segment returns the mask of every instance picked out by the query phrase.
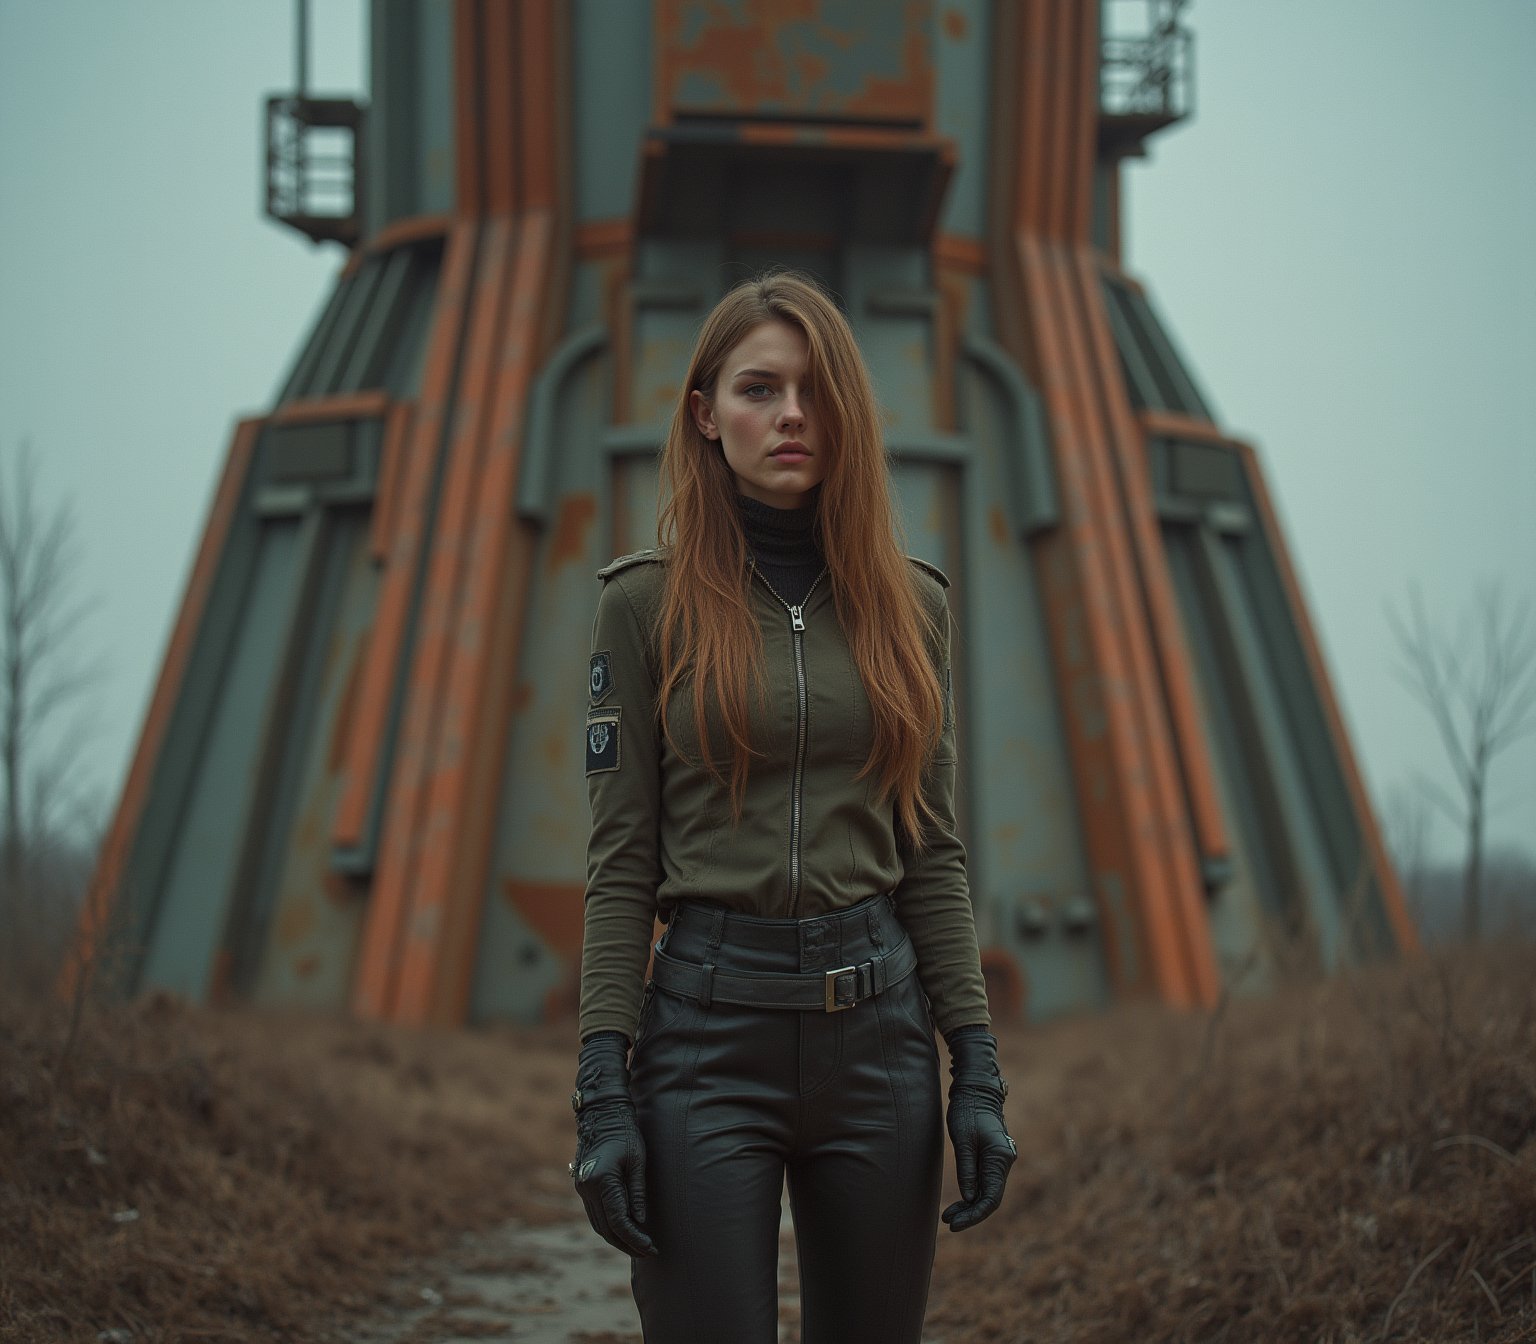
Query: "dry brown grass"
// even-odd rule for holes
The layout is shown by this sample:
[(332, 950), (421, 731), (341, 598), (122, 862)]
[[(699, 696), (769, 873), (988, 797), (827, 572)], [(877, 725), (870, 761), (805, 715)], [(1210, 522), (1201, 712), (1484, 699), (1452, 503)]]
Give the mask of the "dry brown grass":
[(1528, 945), (1437, 954), (1412, 966), (1371, 969), (1194, 1017), (1125, 1005), (1104, 1018), (1005, 1036), (1005, 1064), (1015, 1083), (1009, 1117), (1021, 1150), (1003, 1210), (975, 1232), (941, 1239), (929, 1324), (945, 1340), (1096, 1344), (1277, 1341), (1508, 1341), (1536, 1339), (1536, 952)]
[(410, 1257), (443, 1245), (457, 1229), (485, 1226), (522, 1211), (526, 1195), (558, 1183), (561, 1172), (536, 1155), (565, 1146), (569, 1112), (553, 1104), (567, 1096), (574, 1039), (569, 1032), (411, 1032), (307, 1016), (192, 1009), (168, 995), (154, 996), (88, 1013), (61, 1073), (58, 1068), (68, 1031), (68, 1007), (8, 1000), (0, 1012), (0, 1339), (95, 1342), (104, 1330), (125, 1341), (339, 1339), (330, 1322), (390, 1291), (390, 1278)]
[[(1127, 1005), (1101, 1017), (1002, 1033), (1019, 1156), (1003, 1211), (977, 1230), (940, 1237), (929, 1328), (945, 1340), (1076, 1344), (1286, 1341), (1510, 1341), (1536, 1338), (1536, 955), (1524, 945), (1451, 954), (1328, 980), (1198, 1017)], [(568, 1025), (522, 1031), (411, 1032), (312, 1017), (192, 1009), (163, 995), (87, 1014), (67, 1068), (57, 1074), (68, 1010), (12, 1001), (0, 1008), (0, 1339), (87, 1342), (112, 1329), (124, 1340), (344, 1340), (343, 1319), (400, 1288), (402, 1267), (465, 1230), (538, 1209), (565, 1184), (574, 1030)]]

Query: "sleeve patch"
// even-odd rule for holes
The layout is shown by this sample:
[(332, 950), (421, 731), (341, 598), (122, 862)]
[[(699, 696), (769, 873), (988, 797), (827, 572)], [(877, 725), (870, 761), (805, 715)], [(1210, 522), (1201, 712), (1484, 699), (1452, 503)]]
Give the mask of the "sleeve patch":
[(620, 770), (620, 708), (615, 706), (589, 711), (585, 729), (586, 737), (586, 775)]
[(589, 674), (589, 687), (591, 700), (595, 703), (601, 700), (614, 689), (610, 654), (607, 650), (595, 652), (591, 655)]

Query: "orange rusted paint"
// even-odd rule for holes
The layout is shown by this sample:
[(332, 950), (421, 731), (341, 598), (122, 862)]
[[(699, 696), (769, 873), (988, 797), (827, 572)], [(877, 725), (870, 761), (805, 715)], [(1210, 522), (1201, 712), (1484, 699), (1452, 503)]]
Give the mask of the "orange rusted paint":
[[(812, 40), (836, 51), (840, 60), (858, 59), (860, 34), (842, 31), (823, 22), (818, 0), (750, 0), (732, 9), (695, 0), (654, 0), (655, 79), (653, 86), (653, 120), (660, 125), (673, 121), (679, 113), (747, 117), (764, 114), (857, 119), (927, 125), (932, 121), (934, 79), (929, 37), (933, 21), (931, 0), (907, 0), (901, 10), (900, 67), (885, 75), (870, 73), (851, 91), (829, 88), (830, 60), (807, 49)], [(701, 87), (719, 91), (712, 99), (701, 94)]]
[(561, 499), (548, 554), (548, 566), (553, 570), (566, 563), (581, 560), (586, 554), (590, 529), (597, 516), (597, 500), (591, 492), (582, 492), (566, 496)]
[[(1117, 763), (1122, 775), (1116, 786), (1131, 808), (1131, 837), (1137, 870), (1136, 916), (1147, 929), (1147, 943), (1158, 966), (1162, 993), (1184, 1007), (1206, 1002), (1203, 969), (1196, 954), (1206, 931), (1202, 910), (1195, 930), (1188, 925), (1188, 912), (1202, 890), (1171, 756), (1165, 709), (1156, 693), (1156, 674), (1137, 577), (1126, 540), (1126, 506), (1110, 457), (1109, 437), (1100, 402), (1096, 363), (1075, 284), (1072, 261), (1081, 248), (1061, 243), (1051, 248), (1051, 267), (1084, 434), (1086, 480), (1093, 497), (1096, 542), (1102, 548), (1106, 604), (1114, 623), (1121, 667), (1117, 690), (1125, 698), (1124, 743)], [(1216, 992), (1212, 962), (1210, 1002)]]
[(1080, 4), (1069, 7), (1077, 21), (1073, 51), (1077, 80), (1072, 88), (1073, 106), (1072, 127), (1075, 132), (1070, 151), (1071, 170), (1069, 180), (1072, 189), (1063, 224), (1062, 237), (1084, 245), (1090, 241), (1100, 99), (1100, 71), (1101, 53), (1099, 31), (1100, 5)]
[[(1097, 26), (1091, 8), (1055, 0), (1023, 0), (994, 10), (1000, 51), (993, 77), (1013, 103), (996, 127), (999, 198), (1013, 205), (992, 215), (993, 284), (1000, 338), (1043, 391), (1063, 511), (1061, 526), (1032, 542), (1066, 719), (1067, 736), (1112, 983), (1121, 994), (1150, 990), (1177, 1005), (1211, 1001), (1215, 984), (1194, 851), (1183, 806), (1138, 576), (1125, 535), (1127, 503), (1111, 455), (1116, 413), (1105, 406), (1104, 350), (1094, 334), (1101, 315), (1087, 306), (1078, 276), (1078, 256), (1087, 256), (1097, 112)], [(1137, 966), (1122, 963), (1119, 892), (1123, 890)]]
[(957, 41), (965, 39), (968, 29), (968, 23), (965, 14), (957, 8), (950, 6), (945, 8), (942, 14), (942, 22), (945, 34), (951, 39)]
[(505, 879), (500, 884), (501, 896), (538, 937), (549, 950), (564, 958), (578, 959), (582, 947), (585, 887), (579, 883), (542, 883)]
[[(418, 620), (417, 637), (377, 882), (397, 885), (407, 914), (395, 965), (397, 973), (388, 1015), (394, 1020), (416, 1025), (431, 1021), (447, 892), (443, 876), (453, 842), (454, 814), (443, 793), (462, 763), (466, 740), (474, 730), (450, 692), (464, 592), (475, 571), (489, 569), (493, 557), (482, 553), (469, 563), (478, 548), (471, 534), (477, 505), (492, 494), (484, 475), (484, 457), (515, 251), (515, 223), (504, 216), (488, 216), (481, 249), (483, 270), (475, 286), (452, 435), (448, 445), (431, 555)], [(473, 651), (483, 647), (482, 634), (472, 637)], [(505, 494), (494, 498), (504, 513)]]
[(1181, 413), (1153, 410), (1142, 410), (1137, 416), (1143, 433), (1149, 438), (1165, 438), (1211, 444), (1226, 447), (1234, 447), (1234, 441), (1212, 422)]
[(1132, 414), (1090, 245), (1076, 244), (1075, 298), (1085, 362), (1092, 368), (1107, 469), (1104, 482), (1115, 497), (1110, 520), (1111, 540), (1121, 572), (1128, 620), (1127, 633), (1151, 774), (1162, 860), (1168, 872), (1170, 912), (1180, 939), (1186, 979), (1195, 1003), (1213, 1006), (1221, 989), (1205, 908), (1199, 856), (1224, 857), (1228, 848), (1208, 752), (1195, 699), (1192, 672), (1158, 526), (1145, 449)]
[(1000, 546), (1007, 546), (1011, 540), (1009, 527), (1002, 509), (998, 504), (992, 504), (987, 511), (988, 533), (993, 542)]
[(590, 221), (576, 225), (573, 232), (572, 245), (574, 256), (582, 262), (626, 254), (633, 246), (634, 227), (628, 216), (620, 218)]
[(370, 523), (370, 556), (377, 564), (384, 561), (390, 541), (395, 532), (397, 512), (400, 503), (401, 483), (406, 477), (406, 467), (403, 459), (410, 436), (415, 407), (413, 403), (398, 403), (390, 408), (386, 419), (379, 466), (379, 473)]
[(479, 57), (484, 38), (479, 25), (480, 6), (476, 0), (453, 0), (454, 134), (455, 173), (455, 214), (461, 218), (478, 218), (485, 210), (484, 184), (481, 173), (482, 132), (480, 123), (483, 85)]
[(985, 276), (989, 268), (989, 262), (984, 241), (958, 235), (941, 233), (934, 236), (933, 255), (936, 266), (954, 270), (976, 276)]
[(1412, 955), (1422, 951), (1418, 932), (1406, 905), (1396, 873), (1388, 856), (1333, 689), (1333, 684), (1291, 561), (1288, 547), (1252, 445), (1234, 440), (1260, 521), (1282, 585), (1318, 697), (1382, 901), (1401, 952)]
[(493, 215), (487, 228), (486, 275), (476, 291), (485, 298), (473, 320), (460, 399), (477, 410), (460, 421), (447, 467), (439, 528), (425, 599), (434, 615), (422, 630), (404, 735), (411, 771), (399, 782), (400, 817), (413, 836), (392, 855), (408, 902), (391, 1013), (403, 1022), (458, 1022), (467, 1010), (478, 925), (494, 840), (496, 784), (500, 777), (510, 707), (501, 689), (515, 673), (533, 561), (532, 532), (514, 522), (504, 502), (515, 493), (527, 396), (556, 321), (551, 308), (564, 303), (566, 185), (554, 178), (556, 164), (530, 142), (550, 139), (567, 110), (562, 35), (551, 0), (528, 0), (518, 11), (515, 43), (487, 42), (485, 78), (516, 90), (515, 216), (505, 224)]
[(322, 879), (322, 890), (328, 901), (335, 905), (342, 907), (350, 906), (359, 896), (359, 884), (347, 875), (328, 869)]
[(479, 9), (480, 40), (476, 43), (481, 64), (480, 79), (484, 106), (473, 132), (479, 142), (486, 175), (486, 190), (482, 209), (490, 216), (513, 216), (523, 207), (521, 166), (517, 160), (522, 147), (515, 123), (519, 114), (516, 61), (519, 38), (518, 18), (527, 0), (515, 4), (508, 2), (486, 5)]
[(362, 392), (332, 395), (289, 402), (276, 411), (272, 417), (272, 424), (282, 426), (384, 418), (390, 410), (391, 403), (388, 391), (374, 390)]
[(180, 604), (121, 795), (92, 877), (78, 922), (74, 957), (67, 958), (58, 984), (62, 994), (73, 993), (80, 974), (90, 966), (108, 934), (129, 851), (139, 827), (175, 705), (181, 693), (196, 634), (204, 619), (209, 593), (243, 494), (264, 418), (248, 418), (237, 423)]
[(328, 773), (334, 774), (344, 767), (353, 723), (359, 682), (369, 643), (366, 631), (356, 642), (351, 663), (331, 728), (328, 744), (326, 766)]
[[(378, 757), (396, 678), (405, 673), (403, 645), (432, 481), (444, 432), (444, 410), (454, 396), (453, 375), (469, 319), (471, 285), (475, 275), (478, 222), (456, 223), (448, 241), (443, 278), (427, 348), (422, 393), (412, 424), (406, 476), (400, 492), (397, 529), (390, 545), (359, 696), (357, 728), (350, 734), (351, 751), (332, 832), (339, 846), (361, 844), (364, 819), (375, 789), (396, 793), (395, 778), (402, 778), (408, 753), (401, 748), (392, 779), (378, 778)], [(388, 1016), (399, 939), (406, 909), (405, 888), (397, 871), (381, 866), (376, 871), (354, 973), (352, 1007), (361, 1017)], [(387, 800), (386, 815), (401, 804)]]
[(290, 951), (310, 937), (316, 928), (317, 912), (308, 897), (296, 897), (285, 901), (279, 910), (275, 924), (275, 941), (279, 950)]
[[(1196, 697), (1193, 670), (1159, 528), (1148, 466), (1147, 445), (1130, 405), (1094, 259), (1084, 249), (1079, 258), (1079, 297), (1090, 327), (1104, 406), (1124, 499), (1128, 530), (1142, 587), (1159, 676), (1147, 689), (1154, 696), (1160, 686), (1172, 729), (1197, 850), (1203, 858), (1225, 858), (1229, 853), (1229, 841), (1221, 812), (1211, 757)], [(1214, 952), (1196, 948), (1191, 954), (1201, 981), (1215, 984)], [(1188, 927), (1205, 927), (1207, 920), (1199, 902), (1184, 913)], [(1181, 827), (1183, 819), (1173, 815), (1165, 824)]]

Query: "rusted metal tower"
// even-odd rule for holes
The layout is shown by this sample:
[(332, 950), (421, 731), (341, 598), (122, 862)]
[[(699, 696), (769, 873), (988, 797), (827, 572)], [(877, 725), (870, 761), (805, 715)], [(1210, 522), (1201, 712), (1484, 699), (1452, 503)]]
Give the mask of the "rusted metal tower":
[[(1132, 994), (1209, 1005), (1226, 976), (1261, 985), (1281, 970), (1277, 938), (1330, 966), (1414, 944), (1254, 449), (1220, 429), (1119, 247), (1120, 163), (1188, 111), (1190, 45), (1177, 0), (734, 0), (373, 0), (370, 106), (286, 96), (270, 109), (271, 213), (352, 251), (271, 411), (238, 424), (95, 884), (86, 931), (111, 925), (124, 937), (128, 982), (209, 997), (331, 1006), (407, 1022), (543, 1016), (571, 999), (579, 950), (587, 815), (581, 753), (588, 631), (601, 563), (654, 538), (657, 451), (698, 321), (727, 286), (766, 263), (792, 263), (821, 277), (841, 298), (876, 374), (910, 546), (954, 578), (965, 828), (984, 957), (998, 1010), (1044, 1017)], [(306, 144), (328, 130), (356, 160), (325, 203)]]

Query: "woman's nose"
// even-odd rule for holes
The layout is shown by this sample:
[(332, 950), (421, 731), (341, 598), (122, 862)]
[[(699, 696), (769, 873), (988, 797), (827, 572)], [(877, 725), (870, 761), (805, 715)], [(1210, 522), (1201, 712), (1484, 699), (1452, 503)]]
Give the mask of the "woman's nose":
[(795, 426), (803, 428), (805, 421), (798, 397), (792, 392), (788, 392), (781, 407), (779, 419), (779, 427), (784, 428)]

